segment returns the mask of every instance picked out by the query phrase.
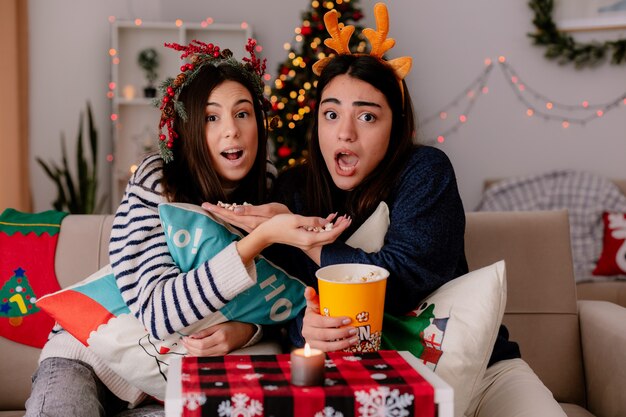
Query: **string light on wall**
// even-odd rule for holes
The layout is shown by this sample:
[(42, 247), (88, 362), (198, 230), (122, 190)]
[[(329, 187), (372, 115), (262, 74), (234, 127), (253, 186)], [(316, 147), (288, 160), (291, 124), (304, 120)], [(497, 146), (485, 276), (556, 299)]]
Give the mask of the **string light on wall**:
[[(564, 130), (574, 125), (584, 126), (588, 123), (604, 117), (607, 113), (622, 106), (626, 106), (626, 92), (611, 100), (603, 103), (592, 103), (586, 99), (577, 104), (564, 103), (550, 98), (525, 82), (503, 55), (497, 58), (498, 66), (517, 99), (523, 106), (525, 114), (530, 118), (541, 118), (547, 121), (558, 122)], [(447, 122), (454, 120), (452, 125), (429, 139), (426, 143), (444, 142), (469, 120), (469, 116), (479, 97), (489, 92), (488, 81), (494, 65), (490, 59), (486, 59), (484, 69), (479, 76), (446, 105), (422, 121), (421, 126), (425, 126), (436, 121)], [(455, 113), (455, 109), (465, 103), (464, 99), (468, 101), (462, 111)]]
[[(574, 124), (583, 126), (592, 121), (602, 117), (611, 111), (619, 107), (626, 99), (626, 93), (622, 94), (616, 98), (608, 102), (595, 104), (591, 103), (587, 100), (583, 100), (580, 104), (572, 104), (562, 103), (552, 99), (539, 92), (524, 82), (514, 69), (506, 62), (501, 62), (501, 68), (507, 81), (518, 100), (527, 108), (526, 113), (529, 117), (537, 116), (546, 120), (560, 122), (563, 128), (567, 128)], [(559, 110), (560, 114), (554, 112)]]
[[(438, 111), (427, 117), (420, 123), (423, 127), (435, 121), (455, 120), (452, 126), (437, 135), (436, 139), (429, 141), (441, 143), (445, 142), (446, 138), (455, 133), (463, 124), (467, 122), (472, 111), (479, 97), (489, 92), (487, 82), (491, 74), (493, 67), (492, 59), (486, 59), (484, 71), (452, 100)], [(458, 108), (463, 102), (468, 102), (457, 116), (453, 118), (453, 109)]]

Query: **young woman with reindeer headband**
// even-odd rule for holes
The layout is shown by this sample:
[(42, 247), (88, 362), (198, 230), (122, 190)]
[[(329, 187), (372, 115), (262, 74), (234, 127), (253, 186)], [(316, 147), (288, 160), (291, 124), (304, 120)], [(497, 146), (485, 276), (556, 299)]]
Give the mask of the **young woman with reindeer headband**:
[[(342, 263), (362, 263), (378, 265), (390, 271), (387, 287), (385, 311), (400, 316), (414, 309), (416, 304), (444, 284), (468, 272), (464, 249), (465, 215), (452, 166), (445, 154), (436, 148), (414, 144), (415, 128), (412, 103), (404, 78), (411, 68), (411, 57), (403, 57), (388, 61), (382, 57), (396, 43), (387, 37), (389, 26), (387, 10), (383, 3), (375, 5), (376, 30), (366, 28), (363, 32), (372, 45), (370, 54), (352, 54), (349, 49), (349, 39), (355, 29), (351, 26), (339, 27), (337, 12), (331, 9), (323, 18), (331, 38), (324, 42), (338, 53), (318, 61), (313, 68), (319, 78), (317, 85), (319, 101), (306, 164), (286, 171), (278, 178), (274, 201), (284, 202), (292, 212), (310, 215), (331, 212), (347, 213), (354, 219), (351, 225), (336, 242), (304, 251), (308, 257), (298, 256), (298, 251), (288, 247), (272, 248), (266, 255), (311, 286), (305, 292), (307, 307), (303, 318), (292, 338), (294, 345), (309, 344), (326, 352), (356, 347), (359, 341), (348, 317), (327, 317), (320, 314), (314, 271), (320, 266)], [(517, 344), (509, 341), (507, 329), (502, 325), (481, 388), (464, 415), (469, 416), (501, 416), (499, 405), (505, 404), (507, 412), (514, 407), (517, 416), (537, 416), (537, 410), (553, 409), (551, 416), (564, 416), (563, 412), (549, 391), (521, 358)], [(382, 203), (388, 207), (389, 226), (379, 249), (367, 252), (350, 246), (344, 242)], [(267, 207), (243, 207), (235, 213), (206, 205), (232, 224), (250, 228), (271, 216)]]
[[(186, 46), (175, 44), (165, 45), (182, 52), (181, 59), (188, 59), (177, 77), (166, 80), (161, 87), (159, 153), (147, 156), (131, 177), (113, 223), (109, 252), (112, 268), (123, 299), (153, 337), (159, 339), (215, 313), (235, 296), (256, 283), (254, 258), (265, 247), (276, 242), (293, 245), (305, 249), (331, 242), (351, 223), (349, 219), (332, 215), (325, 218), (278, 214), (198, 267), (187, 272), (181, 271), (170, 255), (158, 211), (159, 204), (169, 202), (200, 204), (207, 201), (213, 202), (262, 204), (266, 202), (275, 171), (266, 161), (267, 122), (262, 77), (266, 65), (254, 53), (255, 41), (249, 40), (246, 49), (251, 56), (237, 62), (229, 50), (222, 50), (216, 45), (195, 41)], [(78, 341), (60, 330), (44, 348), (30, 398), (27, 403), (27, 415), (92, 416), (113, 415), (141, 401), (143, 394), (118, 376)], [(182, 339), (189, 354), (206, 356), (223, 355), (235, 349), (255, 343), (260, 335), (259, 327), (251, 323), (228, 322), (212, 326)], [(164, 415), (161, 405), (149, 405), (131, 411), (133, 416)], [(313, 233), (307, 229), (323, 226), (334, 220), (334, 228), (324, 233)]]

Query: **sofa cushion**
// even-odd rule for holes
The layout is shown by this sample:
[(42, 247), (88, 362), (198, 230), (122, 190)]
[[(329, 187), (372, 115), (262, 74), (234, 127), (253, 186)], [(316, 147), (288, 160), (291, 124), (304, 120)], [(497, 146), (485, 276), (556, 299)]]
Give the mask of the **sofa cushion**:
[(604, 228), (603, 242), (602, 251), (595, 268), (592, 275), (608, 276), (621, 275), (626, 275), (626, 213), (614, 213), (604, 212), (602, 217)]
[(417, 307), (405, 316), (393, 316), (386, 313), (383, 328), (383, 349), (409, 350), (454, 388), (454, 403), (457, 417), (463, 415), (480, 384), (485, 372), (498, 332), (503, 316), (506, 304), (506, 272), (504, 260), (471, 272), (447, 283), (419, 303)]
[[(256, 260), (257, 284), (235, 297), (218, 312), (183, 329), (176, 334), (162, 340), (153, 338), (139, 320), (133, 316), (121, 296), (110, 265), (106, 266), (77, 284), (41, 298), (36, 304), (53, 317), (61, 326), (102, 358), (112, 370), (143, 391), (159, 399), (164, 399), (167, 368), (171, 357), (187, 354), (179, 340), (181, 336), (188, 335), (208, 326), (231, 320), (263, 324), (274, 324), (291, 319), (304, 307), (304, 284), (260, 256)], [(233, 230), (219, 223), (203, 210), (196, 206), (181, 204), (161, 204), (159, 211), (167, 242), (174, 260), (183, 271), (196, 267), (241, 236)]]
[[(468, 405), (484, 375), (506, 307), (506, 274), (504, 261), (500, 261), (450, 281), (418, 304), (416, 308), (405, 316), (397, 317), (385, 313), (383, 328), (383, 349), (409, 350), (454, 388), (456, 415), (461, 415)], [(381, 202), (375, 211), (345, 243), (372, 253), (381, 249), (384, 243), (384, 238), (389, 225), (389, 210), (385, 203)]]

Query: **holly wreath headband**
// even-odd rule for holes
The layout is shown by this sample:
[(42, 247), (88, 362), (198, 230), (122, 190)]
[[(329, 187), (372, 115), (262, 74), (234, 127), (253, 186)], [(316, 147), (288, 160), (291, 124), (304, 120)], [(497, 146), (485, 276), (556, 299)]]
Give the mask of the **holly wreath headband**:
[[(178, 138), (178, 134), (174, 129), (174, 120), (178, 117), (184, 121), (188, 120), (184, 105), (178, 98), (182, 90), (190, 84), (200, 71), (207, 65), (219, 66), (228, 65), (234, 68), (252, 82), (256, 96), (262, 99), (264, 85), (262, 78), (266, 68), (266, 59), (260, 60), (255, 53), (256, 41), (249, 38), (245, 49), (251, 57), (244, 57), (241, 62), (235, 59), (231, 51), (227, 49), (221, 50), (219, 46), (209, 43), (207, 44), (197, 40), (192, 40), (189, 45), (182, 45), (175, 43), (165, 43), (164, 46), (182, 52), (180, 58), (183, 60), (188, 58), (189, 62), (184, 64), (180, 67), (181, 73), (175, 78), (167, 78), (159, 87), (162, 97), (156, 100), (155, 104), (161, 111), (161, 116), (159, 124), (159, 150), (162, 158), (167, 164), (173, 160), (173, 154), (172, 149), (174, 140)], [(167, 135), (163, 132), (163, 128), (167, 130)]]

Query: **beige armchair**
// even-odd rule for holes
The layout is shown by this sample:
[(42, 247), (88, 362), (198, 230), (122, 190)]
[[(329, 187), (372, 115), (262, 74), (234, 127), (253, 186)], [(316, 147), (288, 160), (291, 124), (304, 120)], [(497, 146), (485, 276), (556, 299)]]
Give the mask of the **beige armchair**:
[(568, 216), (566, 211), (537, 211), (533, 212), (485, 212), (467, 213), (466, 251), (471, 271), (505, 258), (507, 271), (508, 298), (504, 321), (510, 332), (511, 338), (519, 343), (522, 355), (561, 404), (569, 417), (577, 416), (615, 417), (626, 416), (626, 398), (623, 394), (626, 386), (626, 308), (604, 301), (577, 300), (570, 248)]

